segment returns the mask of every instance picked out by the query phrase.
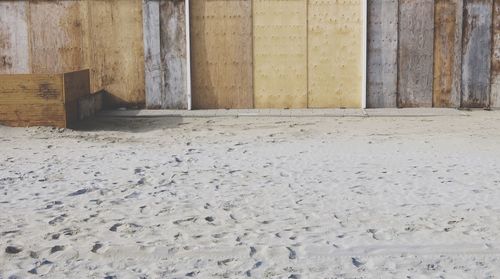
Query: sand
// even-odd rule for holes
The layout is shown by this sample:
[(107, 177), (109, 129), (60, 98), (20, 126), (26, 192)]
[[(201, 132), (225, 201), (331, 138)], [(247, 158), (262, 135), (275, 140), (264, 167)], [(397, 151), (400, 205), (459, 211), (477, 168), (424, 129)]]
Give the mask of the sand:
[(49, 278), (500, 278), (500, 112), (472, 112), (471, 116), (347, 118), (102, 118), (85, 124), (80, 131), (45, 128), (0, 128), (0, 278), (24, 278), (38, 276)]

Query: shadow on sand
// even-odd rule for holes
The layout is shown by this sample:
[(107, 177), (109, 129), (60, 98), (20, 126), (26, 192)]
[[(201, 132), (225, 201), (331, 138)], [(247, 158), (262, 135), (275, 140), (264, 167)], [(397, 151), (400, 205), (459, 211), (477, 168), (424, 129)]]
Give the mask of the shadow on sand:
[(79, 122), (73, 130), (80, 131), (96, 132), (101, 131), (112, 131), (123, 132), (140, 133), (158, 130), (173, 129), (178, 127), (183, 124), (184, 120), (181, 116), (165, 117), (103, 117), (97, 116)]

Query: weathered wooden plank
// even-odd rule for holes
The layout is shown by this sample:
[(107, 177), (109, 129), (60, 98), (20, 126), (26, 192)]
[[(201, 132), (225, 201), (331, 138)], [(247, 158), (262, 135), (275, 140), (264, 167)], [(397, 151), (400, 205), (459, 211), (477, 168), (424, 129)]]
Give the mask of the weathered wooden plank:
[(88, 12), (87, 1), (30, 1), (30, 32), (32, 73), (60, 73), (79, 70), (89, 67), (88, 46)]
[(30, 73), (30, 53), (29, 46), (28, 23), (28, 1), (0, 1), (0, 74), (25, 74)]
[(431, 107), (433, 99), (432, 95), (433, 77), (434, 15), (434, 0), (400, 0), (399, 9), (399, 35), (398, 68), (398, 107)]
[(163, 72), (164, 71), (161, 60), (160, 24), (160, 1), (147, 0), (143, 0), (144, 43), (145, 61), (145, 97), (146, 107), (152, 109), (161, 108), (164, 93)]
[(254, 0), (253, 5), (254, 71), (254, 99), (256, 108), (307, 108), (307, 0), (299, 0), (284, 1), (276, 0)]
[(92, 71), (91, 70), (92, 89), (95, 92), (103, 89), (111, 94), (107, 104), (113, 106), (143, 107), (145, 102), (144, 54), (143, 33), (142, 0), (94, 0), (89, 2), (90, 24), (90, 47)]
[(185, 4), (185, 0), (169, 0), (160, 2), (160, 27), (161, 57), (162, 65), (164, 65), (163, 78), (164, 85), (163, 88), (161, 108), (166, 109), (187, 109), (188, 104), (187, 97), (187, 74), (186, 35), (186, 27)]
[(336, 0), (309, 0), (308, 17), (309, 22), (308, 31), (308, 72), (309, 86), (308, 103), (311, 108), (324, 108), (345, 107), (360, 108), (362, 97), (363, 67), (362, 63), (363, 55), (363, 5), (361, 0), (340, 1)]
[(461, 55), (463, 0), (436, 0), (435, 7), (434, 56), (434, 72), (433, 95), (433, 107), (460, 107), (461, 81)]
[(198, 0), (190, 2), (191, 37), (192, 87), (192, 104), (194, 109), (232, 108), (252, 108), (253, 104), (252, 21), (251, 0), (236, 0), (232, 1), (222, 0)]
[(72, 127), (76, 124), (79, 119), (79, 101), (90, 96), (90, 70), (80, 70), (82, 71), (77, 71), (63, 74), (64, 94), (64, 98), (66, 121), (66, 127)]
[(64, 95), (63, 80), (61, 75), (47, 74), (32, 75), (30, 74), (16, 74), (14, 75), (0, 75), (0, 104), (9, 104), (13, 106), (19, 106), (23, 104), (57, 103), (64, 103)]
[(389, 108), (397, 106), (397, 63), (398, 31), (398, 0), (368, 0), (368, 43), (367, 50), (368, 54), (367, 61), (367, 106), (370, 108)]
[(500, 0), (494, 0), (494, 6), (493, 29), (493, 45), (491, 77), (491, 107), (498, 108), (500, 107)]
[(28, 104), (24, 104), (20, 106), (15, 106), (8, 104), (0, 104), (0, 123), (6, 125), (16, 127), (43, 126), (51, 126), (63, 128), (66, 128), (65, 111), (65, 106), (61, 103)]
[(490, 91), (491, 45), (492, 9), (493, 5), (492, 0), (465, 0), (464, 5), (464, 19), (462, 61), (462, 106), (471, 108), (480, 107), (489, 107)]
[(90, 95), (90, 72), (87, 68), (86, 70), (64, 73), (63, 75), (64, 93), (64, 102), (67, 103), (77, 100), (85, 96)]
[(17, 74), (15, 75), (0, 75), (0, 123), (11, 126), (35, 126), (40, 125), (47, 126), (66, 127), (64, 104), (63, 100), (64, 92), (62, 75), (41, 75)]

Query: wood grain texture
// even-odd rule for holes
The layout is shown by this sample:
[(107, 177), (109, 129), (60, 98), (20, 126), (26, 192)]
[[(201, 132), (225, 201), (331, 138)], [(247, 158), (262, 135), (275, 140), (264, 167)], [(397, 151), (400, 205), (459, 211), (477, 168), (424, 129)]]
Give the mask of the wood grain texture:
[(89, 67), (88, 46), (89, 46), (88, 25), (88, 12), (87, 1), (77, 1), (30, 1), (30, 33), (32, 73), (61, 73), (80, 70)]
[(143, 33), (142, 0), (93, 0), (89, 2), (90, 24), (90, 51), (92, 90), (93, 92), (104, 90), (111, 93), (111, 98), (107, 101), (108, 105), (114, 106), (143, 107), (145, 102), (144, 54)]
[(43, 75), (18, 74), (14, 75), (0, 75), (0, 123), (11, 126), (47, 126), (66, 127), (65, 111), (64, 106), (64, 97), (63, 80), (62, 75)]
[(278, 0), (255, 0), (253, 4), (254, 72), (254, 99), (256, 108), (307, 108), (307, 0), (299, 0), (284, 1)]
[(26, 74), (31, 72), (28, 27), (28, 1), (0, 1), (0, 74)]
[(146, 107), (152, 109), (187, 109), (187, 77), (186, 32), (185, 1), (181, 0), (143, 0), (144, 39), (145, 51)]
[(190, 2), (191, 37), (192, 87), (192, 105), (194, 109), (239, 108), (253, 108), (253, 88), (252, 35), (252, 5), (250, 0), (198, 0)]
[(398, 63), (398, 107), (431, 107), (433, 99), (433, 53), (434, 37), (433, 33), (434, 27), (434, 0), (400, 0), (399, 13), (399, 40)]
[(79, 103), (79, 101), (86, 98), (90, 96), (90, 70), (80, 70), (82, 71), (77, 71), (63, 74), (64, 98), (64, 102), (66, 122), (66, 127), (74, 127), (80, 118)]
[(143, 0), (144, 49), (145, 61), (145, 96), (146, 108), (153, 109), (161, 108), (164, 92), (163, 73), (164, 69), (161, 60), (160, 24), (160, 1)]
[(492, 51), (491, 86), (491, 107), (498, 108), (500, 107), (500, 0), (494, 0), (493, 32), (493, 46)]
[(492, 21), (492, 0), (464, 0), (464, 21), (463, 38), (462, 61), (462, 107), (477, 108), (488, 107), (490, 96), (490, 80), (492, 31), (491, 33)]
[(0, 123), (12, 126), (38, 126), (73, 127), (79, 119), (78, 102), (81, 99), (90, 96), (90, 74), (88, 69), (80, 71), (62, 74), (34, 74), (0, 75)]
[(21, 106), (13, 106), (0, 103), (0, 123), (4, 125), (15, 127), (47, 126), (66, 128), (65, 107), (63, 103), (47, 104), (24, 104)]
[(18, 106), (22, 104), (59, 103), (64, 103), (64, 95), (63, 80), (61, 75), (47, 74), (40, 75), (22, 74), (16, 74), (14, 75), (0, 75), (0, 103), (5, 104), (10, 104), (14, 106)]
[(398, 0), (368, 0), (368, 41), (367, 50), (368, 54), (367, 61), (367, 106), (370, 108), (392, 108), (397, 106), (397, 59), (398, 37)]
[(186, 28), (185, 1), (181, 0), (168, 0), (160, 2), (160, 37), (162, 66), (164, 64), (162, 97), (161, 108), (166, 109), (187, 109), (188, 105), (187, 96), (187, 79)]
[(348, 0), (344, 1), (332, 0), (309, 0), (308, 17), (309, 22), (308, 31), (308, 66), (309, 86), (308, 103), (310, 108), (333, 108), (340, 107), (361, 108), (361, 96), (363, 77), (362, 69), (363, 47), (363, 6), (361, 0)]
[(434, 44), (434, 72), (433, 95), (433, 107), (460, 107), (461, 81), (461, 56), (462, 28), (463, 0), (436, 0), (435, 7), (435, 21)]

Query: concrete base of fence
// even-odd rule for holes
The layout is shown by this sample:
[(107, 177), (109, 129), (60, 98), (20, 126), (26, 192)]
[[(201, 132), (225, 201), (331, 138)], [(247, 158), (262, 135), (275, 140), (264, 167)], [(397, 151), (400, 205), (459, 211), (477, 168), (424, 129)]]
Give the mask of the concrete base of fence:
[(472, 111), (452, 109), (428, 108), (406, 108), (404, 109), (289, 109), (285, 110), (273, 109), (245, 109), (223, 110), (195, 110), (191, 111), (181, 110), (123, 110), (101, 111), (98, 115), (102, 117), (421, 117), (444, 116), (468, 116)]

